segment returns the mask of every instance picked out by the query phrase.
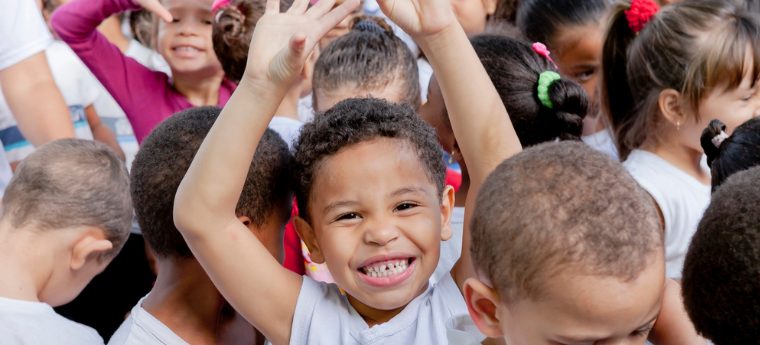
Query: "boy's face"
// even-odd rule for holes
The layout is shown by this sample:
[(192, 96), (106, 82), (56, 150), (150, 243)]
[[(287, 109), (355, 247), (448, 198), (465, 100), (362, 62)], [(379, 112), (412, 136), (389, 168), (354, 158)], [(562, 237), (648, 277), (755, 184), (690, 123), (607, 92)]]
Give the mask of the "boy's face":
[(200, 73), (206, 75), (213, 75), (222, 72), (221, 65), (217, 58), (213, 49), (212, 36), (212, 23), (211, 0), (163, 0), (162, 3), (173, 16), (173, 22), (169, 23), (159, 20), (157, 38), (157, 50), (167, 61), (174, 73)]
[[(311, 219), (307, 237), (314, 237), (315, 241), (306, 240), (315, 262), (325, 261), (338, 286), (347, 292), (352, 305), (363, 315), (380, 311), (393, 311), (403, 307), (427, 288), (428, 280), (438, 264), (440, 241), (450, 238), (449, 219), (454, 192), (447, 186), (442, 202), (436, 187), (429, 179), (415, 151), (399, 139), (379, 138), (346, 147), (324, 161), (315, 173), (309, 208)], [(379, 319), (389, 317), (384, 313)]]
[[(571, 269), (552, 276), (544, 286), (544, 294), (536, 300), (525, 298), (509, 304), (497, 302), (493, 316), (498, 324), (493, 324), (489, 336), (504, 337), (507, 344), (514, 345), (561, 345), (602, 344), (644, 344), (660, 310), (665, 281), (665, 275), (662, 255), (658, 255), (634, 280), (624, 281), (614, 277), (590, 276)], [(468, 305), (473, 315), (472, 299), (468, 297)], [(476, 322), (484, 332), (482, 317)]]

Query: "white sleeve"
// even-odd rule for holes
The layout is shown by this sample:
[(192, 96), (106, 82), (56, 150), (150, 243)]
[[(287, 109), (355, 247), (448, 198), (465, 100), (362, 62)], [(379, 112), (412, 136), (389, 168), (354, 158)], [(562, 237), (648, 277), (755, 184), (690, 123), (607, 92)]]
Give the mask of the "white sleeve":
[(31, 56), (44, 50), (52, 41), (52, 37), (42, 17), (41, 12), (36, 6), (34, 0), (0, 0), (2, 10), (0, 10), (0, 70), (7, 68)]

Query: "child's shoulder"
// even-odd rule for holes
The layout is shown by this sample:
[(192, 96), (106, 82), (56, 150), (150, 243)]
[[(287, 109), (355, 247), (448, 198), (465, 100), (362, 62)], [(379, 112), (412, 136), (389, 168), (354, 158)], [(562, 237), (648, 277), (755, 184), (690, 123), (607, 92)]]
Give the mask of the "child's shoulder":
[(96, 344), (103, 344), (103, 340), (94, 329), (70, 320), (56, 313), (50, 305), (44, 303), (12, 299), (0, 297), (0, 339), (14, 339), (22, 343), (45, 344), (79, 344), (83, 345)]

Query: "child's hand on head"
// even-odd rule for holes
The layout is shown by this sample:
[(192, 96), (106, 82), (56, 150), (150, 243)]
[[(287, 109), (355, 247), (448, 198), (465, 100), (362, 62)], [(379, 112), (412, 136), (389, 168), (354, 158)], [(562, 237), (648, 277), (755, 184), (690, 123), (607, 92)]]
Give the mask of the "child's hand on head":
[(160, 3), (160, 0), (136, 0), (137, 4), (138, 4), (145, 9), (150, 12), (156, 15), (160, 18), (167, 22), (172, 22), (173, 18), (172, 14)]
[(416, 38), (433, 35), (452, 25), (459, 25), (452, 9), (450, 0), (378, 0), (381, 9), (385, 15), (404, 30), (408, 34)]
[(251, 41), (245, 73), (243, 79), (258, 84), (263, 82), (267, 86), (286, 88), (299, 76), (310, 53), (322, 37), (331, 29), (351, 13), (360, 2), (357, 0), (348, 0), (333, 9), (334, 0), (321, 0), (315, 5), (308, 9), (309, 0), (295, 0), (289, 10), (283, 14), (279, 12), (279, 0), (267, 0), (265, 13), (258, 21)]

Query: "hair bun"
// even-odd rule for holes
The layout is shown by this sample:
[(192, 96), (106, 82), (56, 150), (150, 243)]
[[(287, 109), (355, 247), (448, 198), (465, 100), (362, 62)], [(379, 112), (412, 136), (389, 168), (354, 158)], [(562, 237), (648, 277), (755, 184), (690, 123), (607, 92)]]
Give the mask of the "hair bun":
[(549, 88), (549, 94), (554, 106), (552, 110), (554, 114), (558, 137), (562, 140), (579, 140), (583, 131), (583, 121), (588, 111), (588, 98), (583, 88), (576, 82), (563, 78), (555, 81)]
[(351, 28), (352, 31), (367, 32), (381, 34), (395, 35), (392, 28), (384, 19), (374, 16), (359, 16), (352, 21)]
[(709, 122), (708, 127), (703, 130), (700, 140), (701, 145), (707, 157), (707, 164), (711, 167), (713, 162), (719, 155), (722, 144), (728, 137), (726, 131), (726, 125), (719, 120), (715, 119)]

